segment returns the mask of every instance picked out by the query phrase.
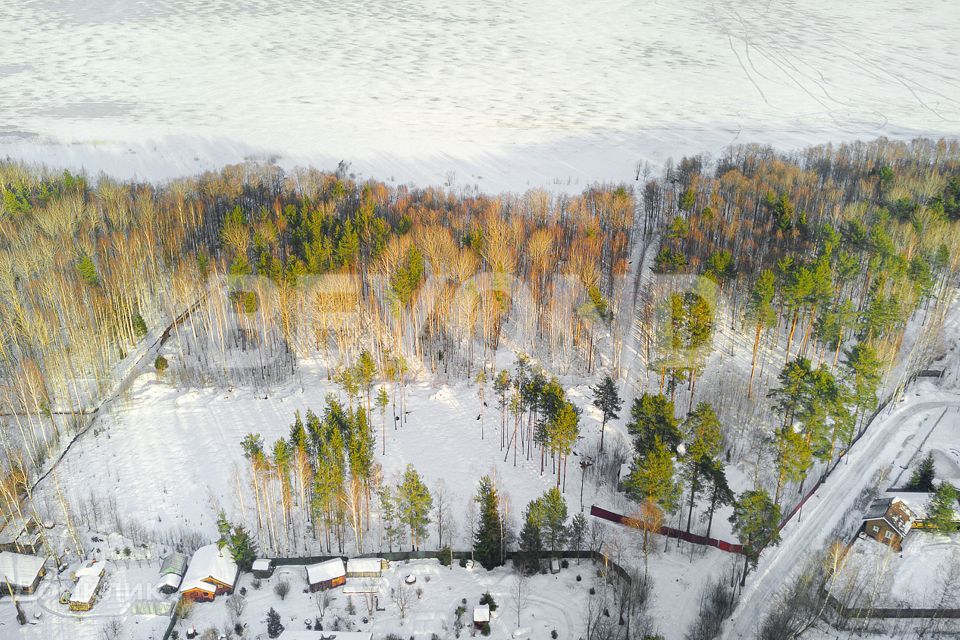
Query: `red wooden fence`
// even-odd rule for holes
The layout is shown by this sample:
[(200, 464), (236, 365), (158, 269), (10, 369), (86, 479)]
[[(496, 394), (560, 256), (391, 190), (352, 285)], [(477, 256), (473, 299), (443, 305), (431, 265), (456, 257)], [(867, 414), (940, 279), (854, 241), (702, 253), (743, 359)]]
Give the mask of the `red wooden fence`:
[[(715, 547), (723, 551), (731, 553), (742, 554), (743, 545), (728, 542), (726, 541), (690, 533), (662, 525), (659, 530), (659, 534), (672, 538), (676, 538), (699, 545)], [(631, 519), (626, 516), (592, 505), (590, 512), (592, 516), (627, 526), (631, 526)]]

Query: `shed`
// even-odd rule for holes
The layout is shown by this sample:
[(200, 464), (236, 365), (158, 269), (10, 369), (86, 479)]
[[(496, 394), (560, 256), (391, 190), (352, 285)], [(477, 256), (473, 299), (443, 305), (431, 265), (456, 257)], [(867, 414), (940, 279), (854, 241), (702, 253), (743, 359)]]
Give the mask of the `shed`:
[(200, 548), (193, 554), (180, 588), (182, 597), (197, 601), (212, 601), (216, 595), (228, 594), (232, 592), (239, 574), (239, 568), (226, 548), (221, 549), (218, 545), (212, 544)]
[(311, 592), (333, 588), (344, 584), (346, 579), (344, 564), (340, 558), (335, 558), (330, 560), (311, 565), (306, 566), (307, 581)]
[(171, 574), (175, 574), (182, 577), (185, 573), (187, 567), (188, 559), (185, 554), (177, 552), (173, 552), (166, 557), (162, 562), (159, 575), (164, 576)]
[(0, 553), (0, 579), (4, 584), (4, 593), (11, 591), (28, 594), (34, 592), (45, 573), (44, 565), (45, 559), (41, 557), (5, 551)]
[(485, 604), (483, 605), (479, 605), (474, 608), (473, 613), (474, 626), (479, 629), (490, 622), (490, 609), (489, 605)]
[(162, 576), (160, 581), (157, 585), (157, 590), (165, 594), (171, 594), (176, 592), (179, 588), (182, 581), (182, 577), (175, 573), (169, 573), (163, 576)]
[(72, 591), (69, 603), (70, 610), (75, 611), (86, 611), (90, 610), (95, 602), (97, 594), (102, 583), (102, 576), (94, 574), (89, 574), (81, 576)]
[(346, 578), (368, 578), (381, 577), (384, 569), (386, 569), (387, 561), (380, 558), (352, 558), (347, 560)]
[(254, 561), (252, 567), (252, 573), (255, 578), (262, 579), (271, 577), (274, 571), (273, 561), (270, 559), (265, 559), (261, 558)]
[(561, 561), (557, 558), (550, 558), (550, 570), (551, 574), (556, 574), (560, 572), (561, 566)]

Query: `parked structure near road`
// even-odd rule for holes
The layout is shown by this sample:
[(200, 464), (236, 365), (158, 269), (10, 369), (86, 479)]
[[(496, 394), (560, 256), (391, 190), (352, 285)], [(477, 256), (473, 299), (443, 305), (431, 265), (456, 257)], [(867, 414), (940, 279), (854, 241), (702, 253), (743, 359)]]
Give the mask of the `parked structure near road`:
[(307, 581), (311, 592), (333, 588), (344, 584), (346, 580), (346, 574), (343, 561), (339, 558), (335, 558), (327, 561), (311, 565), (306, 565)]
[(46, 560), (42, 557), (5, 551), (0, 553), (0, 579), (3, 583), (3, 590), (5, 594), (11, 592), (29, 594), (35, 591), (45, 573), (44, 565)]
[(232, 593), (239, 574), (239, 568), (226, 548), (220, 549), (216, 543), (199, 548), (191, 559), (180, 588), (183, 598), (201, 602), (214, 600), (215, 596)]
[(871, 504), (864, 518), (863, 530), (866, 535), (899, 551), (903, 540), (909, 532), (917, 517), (916, 513), (901, 499), (897, 497), (887, 497), (874, 500)]

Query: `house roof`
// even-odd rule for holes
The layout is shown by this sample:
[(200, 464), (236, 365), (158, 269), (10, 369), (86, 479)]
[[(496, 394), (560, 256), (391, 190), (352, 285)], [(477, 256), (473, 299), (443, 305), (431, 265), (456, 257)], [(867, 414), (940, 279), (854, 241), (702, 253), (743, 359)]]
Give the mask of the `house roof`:
[(366, 573), (375, 572), (379, 573), (382, 569), (381, 558), (352, 558), (347, 560), (347, 573)]
[(199, 588), (209, 592), (213, 590), (208, 588), (212, 580), (232, 588), (238, 572), (238, 567), (227, 548), (220, 549), (215, 543), (198, 549), (192, 557), (182, 582), (181, 591), (185, 591), (195, 588)]
[[(877, 499), (872, 502), (865, 515), (864, 520), (876, 520), (881, 519), (891, 528), (901, 536), (906, 536), (916, 518), (916, 514), (905, 501), (895, 496)], [(906, 512), (907, 518), (903, 519), (899, 513), (900, 509)]]
[(105, 562), (101, 561), (91, 561), (84, 564), (74, 572), (75, 578), (79, 579), (84, 576), (91, 575), (102, 575), (105, 569)]
[(340, 577), (345, 576), (345, 573), (343, 561), (338, 558), (335, 558), (330, 560), (311, 565), (305, 566), (306, 570), (308, 583), (312, 585), (324, 582)]
[(7, 545), (15, 543), (35, 522), (33, 518), (29, 517), (15, 518), (8, 521), (2, 526), (0, 526), (0, 544)]
[(156, 586), (157, 590), (165, 587), (170, 587), (174, 589), (179, 588), (182, 580), (181, 576), (175, 573), (169, 573), (164, 575), (160, 581)]
[(20, 588), (28, 588), (33, 584), (44, 565), (46, 558), (10, 552), (0, 552), (0, 576), (6, 582), (12, 586)]
[(97, 575), (83, 575), (74, 587), (70, 598), (70, 602), (75, 603), (90, 603), (94, 597), (101, 581), (101, 576)]
[(895, 493), (888, 493), (885, 495), (892, 499), (898, 499), (905, 503), (910, 510), (914, 513), (916, 519), (925, 519), (928, 515), (927, 510), (927, 506), (934, 494), (925, 492), (897, 492)]
[(479, 605), (474, 608), (474, 622), (490, 622), (490, 610), (489, 605)]
[(272, 559), (257, 559), (253, 562), (252, 567), (252, 571), (267, 571), (271, 569), (272, 563)]
[(174, 552), (165, 557), (161, 565), (160, 572), (161, 575), (166, 575), (172, 573), (183, 576), (186, 568), (188, 559), (184, 553)]

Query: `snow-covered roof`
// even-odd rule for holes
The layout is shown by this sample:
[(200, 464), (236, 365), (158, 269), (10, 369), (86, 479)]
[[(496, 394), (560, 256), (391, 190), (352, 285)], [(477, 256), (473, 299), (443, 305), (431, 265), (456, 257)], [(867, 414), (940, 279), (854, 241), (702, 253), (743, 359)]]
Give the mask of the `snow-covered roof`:
[(336, 578), (345, 576), (344, 564), (341, 559), (335, 558), (330, 560), (311, 565), (305, 566), (306, 570), (308, 583), (312, 585), (328, 581)]
[(0, 552), (0, 578), (12, 586), (20, 588), (27, 588), (31, 586), (44, 565), (46, 558), (10, 552)]
[(923, 519), (927, 517), (927, 506), (934, 494), (923, 492), (898, 492), (894, 493), (887, 493), (886, 497), (896, 500), (902, 500), (918, 519)]
[(182, 576), (184, 573), (187, 566), (187, 557), (185, 554), (177, 552), (173, 552), (164, 559), (161, 565), (160, 574), (163, 575), (174, 573)]
[(70, 602), (75, 603), (90, 603), (95, 595), (100, 583), (101, 579), (100, 575), (84, 575), (78, 581), (71, 592)]
[(0, 527), (0, 544), (12, 544), (18, 540), (35, 522), (33, 518), (28, 516), (23, 518), (15, 518), (8, 521), (4, 526)]
[(164, 575), (156, 587), (158, 589), (165, 587), (169, 587), (176, 590), (180, 585), (182, 580), (180, 575), (173, 573), (169, 573)]
[(98, 576), (103, 574), (105, 567), (105, 562), (101, 561), (91, 561), (86, 563), (76, 570), (74, 573), (75, 578), (79, 579), (84, 576), (91, 575), (96, 575)]
[(872, 520), (883, 519), (886, 524), (902, 536), (906, 536), (916, 519), (916, 514), (909, 504), (897, 497), (879, 498), (873, 501), (866, 512), (864, 520)]
[(352, 558), (347, 560), (347, 573), (365, 573), (380, 572), (382, 567), (381, 560), (380, 558)]
[(220, 549), (215, 543), (200, 548), (194, 553), (182, 582), (181, 591), (197, 588), (210, 592), (208, 580), (212, 579), (232, 588), (238, 572), (238, 567), (227, 548)]
[(268, 559), (264, 559), (256, 559), (252, 565), (252, 571), (269, 571), (272, 565), (272, 560)]
[(479, 605), (474, 608), (474, 622), (490, 622), (490, 609), (489, 605)]

